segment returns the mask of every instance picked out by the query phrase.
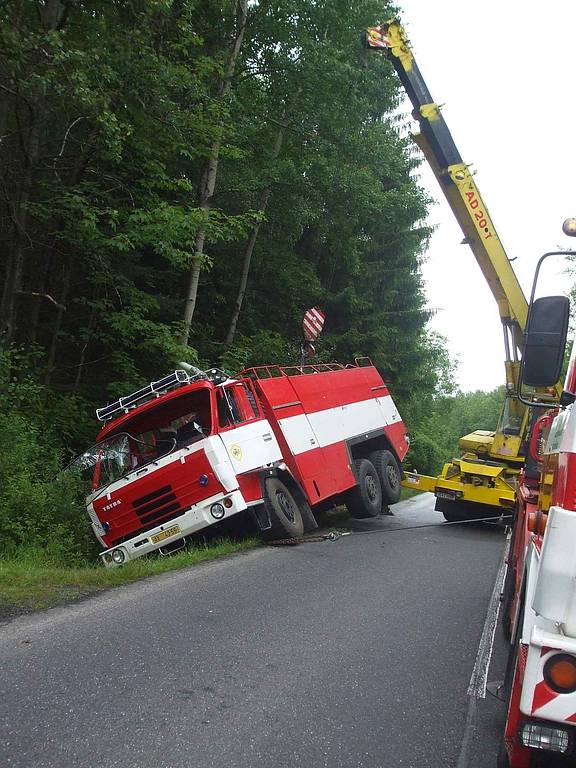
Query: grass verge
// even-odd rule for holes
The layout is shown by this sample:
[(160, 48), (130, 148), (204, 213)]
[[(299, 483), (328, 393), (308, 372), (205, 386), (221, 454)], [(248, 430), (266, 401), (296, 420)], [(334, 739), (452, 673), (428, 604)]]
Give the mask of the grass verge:
[(101, 564), (87, 565), (64, 565), (50, 560), (42, 550), (28, 549), (9, 557), (0, 557), (0, 619), (50, 607), (88, 596), (99, 591), (161, 573), (178, 569), (251, 549), (261, 544), (256, 538), (237, 541), (221, 540), (204, 547), (192, 547), (169, 557), (156, 556), (135, 560), (120, 568), (106, 569)]
[(401, 487), (401, 493), (400, 500), (403, 501), (407, 500), (416, 496), (421, 495), (422, 491), (417, 491), (409, 488)]

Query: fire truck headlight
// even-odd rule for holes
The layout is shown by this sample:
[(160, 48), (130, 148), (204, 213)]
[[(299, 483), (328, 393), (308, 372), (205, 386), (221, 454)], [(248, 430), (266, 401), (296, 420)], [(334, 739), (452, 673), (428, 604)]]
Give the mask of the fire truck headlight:
[(565, 729), (532, 722), (525, 722), (522, 726), (519, 732), (519, 737), (522, 744), (526, 747), (564, 754), (568, 752), (570, 744), (569, 734)]
[(561, 694), (572, 693), (576, 690), (576, 658), (568, 654), (562, 653), (554, 655), (547, 660), (544, 666), (543, 673), (544, 679), (548, 686), (554, 691)]
[(576, 218), (567, 218), (563, 223), (562, 229), (565, 234), (572, 237), (576, 236)]
[(112, 553), (112, 560), (118, 565), (120, 565), (124, 563), (125, 559), (125, 555), (122, 549), (115, 549)]
[(217, 503), (212, 504), (210, 508), (210, 512), (213, 517), (218, 520), (223, 518), (225, 514), (225, 508), (221, 503), (217, 502)]

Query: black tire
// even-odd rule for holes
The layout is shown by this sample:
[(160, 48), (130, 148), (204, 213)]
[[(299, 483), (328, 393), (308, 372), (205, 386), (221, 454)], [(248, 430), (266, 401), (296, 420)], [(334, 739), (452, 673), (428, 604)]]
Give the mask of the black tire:
[(401, 483), (402, 473), (396, 458), (389, 450), (380, 450), (374, 452), (369, 455), (369, 459), (374, 466), (379, 476), (382, 490), (383, 500), (383, 504), (390, 505), (399, 501), (401, 492)]
[(456, 501), (449, 501), (451, 500), (437, 498), (435, 504), (435, 510), (441, 512), (447, 522), (459, 522), (467, 519), (465, 512), (463, 512), (460, 504)]
[(272, 525), (270, 529), (262, 534), (266, 539), (271, 540), (282, 538), (299, 538), (303, 536), (304, 530), (304, 523), (300, 508), (297, 502), (287, 486), (278, 477), (270, 477), (265, 480), (265, 486), (268, 508)]
[(351, 516), (358, 519), (376, 517), (382, 512), (382, 490), (379, 476), (377, 471), (372, 462), (367, 459), (358, 459), (355, 462), (356, 476), (359, 483), (347, 493), (345, 502), (348, 510)]

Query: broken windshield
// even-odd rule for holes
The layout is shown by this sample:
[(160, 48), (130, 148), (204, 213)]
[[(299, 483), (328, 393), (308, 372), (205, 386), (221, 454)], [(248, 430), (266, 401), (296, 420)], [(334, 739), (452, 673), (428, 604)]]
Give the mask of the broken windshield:
[(175, 441), (165, 441), (167, 445), (161, 445), (163, 441), (147, 442), (127, 433), (118, 433), (92, 446), (75, 459), (68, 469), (89, 483), (92, 491), (100, 490), (123, 477), (131, 471), (148, 463), (170, 452), (175, 445)]
[(99, 491), (130, 473), (170, 453), (177, 447), (183, 447), (199, 440), (211, 432), (211, 417), (210, 394), (206, 389), (191, 392), (134, 415), (125, 425), (130, 431), (116, 433), (95, 444), (75, 459), (69, 467), (90, 484), (91, 492)]

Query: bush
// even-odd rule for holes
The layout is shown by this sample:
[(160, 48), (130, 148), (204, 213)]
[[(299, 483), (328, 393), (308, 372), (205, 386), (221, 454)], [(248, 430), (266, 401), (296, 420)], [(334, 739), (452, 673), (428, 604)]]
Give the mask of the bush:
[(2, 447), (0, 454), (0, 551), (13, 555), (22, 547), (38, 547), (43, 549), (52, 561), (80, 562), (95, 556), (96, 548), (87, 520), (82, 497), (82, 488), (74, 477), (66, 474), (59, 475), (61, 455), (49, 439), (40, 434), (34, 424), (21, 414), (15, 412), (11, 414), (0, 414), (0, 443)]
[(405, 471), (411, 471), (415, 469), (421, 474), (432, 475), (436, 475), (440, 470), (444, 462), (449, 460), (451, 457), (444, 454), (436, 441), (426, 433), (416, 429), (410, 432), (411, 443), (409, 451), (406, 458), (403, 463)]

